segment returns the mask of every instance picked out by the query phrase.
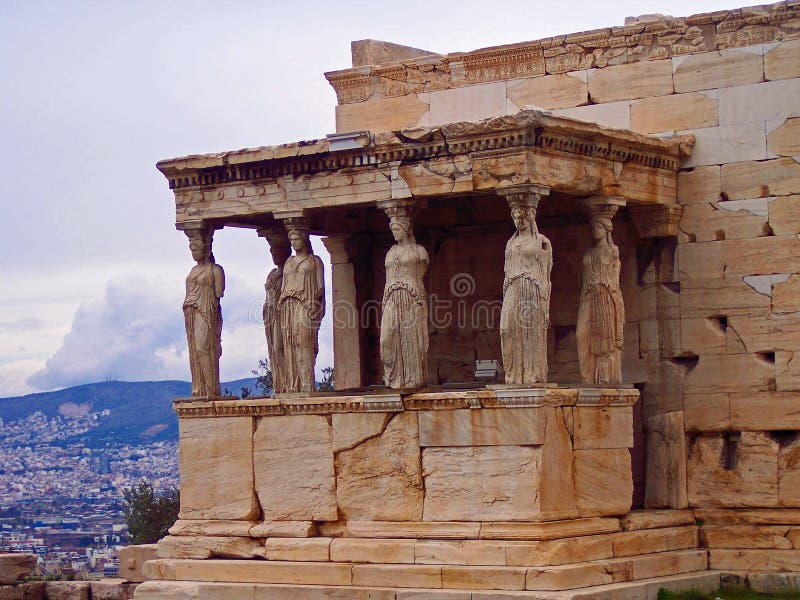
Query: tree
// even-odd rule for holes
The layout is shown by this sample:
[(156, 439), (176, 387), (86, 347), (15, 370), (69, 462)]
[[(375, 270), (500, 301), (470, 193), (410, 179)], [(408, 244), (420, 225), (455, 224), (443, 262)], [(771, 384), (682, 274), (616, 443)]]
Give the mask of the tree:
[(328, 366), (322, 369), (323, 376), (322, 380), (318, 383), (318, 391), (334, 391), (335, 387), (334, 372), (333, 367)]
[(128, 527), (132, 544), (148, 544), (156, 542), (167, 534), (167, 530), (174, 524), (178, 517), (180, 502), (179, 489), (172, 487), (157, 493), (149, 482), (142, 480), (138, 485), (124, 490), (124, 517)]
[(255, 390), (257, 394), (265, 396), (271, 394), (273, 390), (273, 376), (268, 359), (260, 359), (258, 363), (258, 370), (253, 370), (252, 373), (256, 377)]

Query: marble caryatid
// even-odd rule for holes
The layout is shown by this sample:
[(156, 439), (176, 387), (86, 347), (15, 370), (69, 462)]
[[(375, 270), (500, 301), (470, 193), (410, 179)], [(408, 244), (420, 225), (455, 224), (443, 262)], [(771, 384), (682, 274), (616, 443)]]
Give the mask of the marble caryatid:
[(280, 325), (280, 321), (277, 317), (277, 308), (282, 286), (284, 265), (291, 254), (291, 249), (284, 230), (277, 229), (259, 230), (259, 234), (267, 239), (269, 245), (269, 249), (275, 268), (269, 273), (265, 282), (265, 300), (262, 313), (267, 345), (269, 364), (272, 375), (273, 385), (273, 392), (278, 393), (283, 392), (285, 387), (283, 339)]
[(277, 313), (283, 347), (283, 365), (281, 369), (282, 392), (309, 393), (315, 389), (315, 362), (318, 351), (318, 332), (325, 310), (324, 273), (322, 261), (312, 251), (305, 219), (300, 217), (285, 219), (289, 242), (295, 253), (284, 262), (281, 290), (278, 300)]
[(508, 242), (505, 251), (505, 265), (500, 330), (503, 364), (506, 384), (524, 385), (547, 382), (547, 335), (550, 323), (549, 310), (551, 291), (552, 247), (549, 239), (539, 232), (535, 220), (537, 206), (541, 194), (548, 191), (537, 186), (520, 186), (526, 189), (505, 193), (511, 208), (511, 215), (517, 230)]
[(429, 257), (424, 247), (416, 243), (412, 228), (411, 209), (407, 204), (396, 203), (385, 208), (386, 213), (390, 220), (389, 226), (396, 243), (390, 249), (385, 258), (386, 282), (383, 295), (380, 334), (380, 354), (383, 365), (385, 386), (392, 388), (413, 388), (423, 386), (427, 381), (428, 327), (428, 315), (427, 300), (423, 279), (428, 269)]
[(224, 293), (225, 281), (223, 268), (215, 263), (212, 251), (212, 241), (213, 231), (209, 229), (188, 229), (184, 231), (189, 239), (189, 245), (193, 259), (198, 263), (192, 269), (186, 279), (186, 294), (183, 304), (189, 354), (193, 396), (220, 396), (219, 360), (222, 353), (221, 341), (222, 319), (220, 300)]
[(593, 243), (584, 255), (582, 263), (583, 270), (582, 285), (576, 332), (580, 369), (583, 382), (589, 384), (620, 384), (622, 380), (623, 331), (625, 320), (623, 299), (619, 282), (621, 266), (618, 247), (614, 243), (612, 237), (612, 220), (620, 203), (612, 203), (613, 199), (596, 199), (599, 201), (588, 205)]

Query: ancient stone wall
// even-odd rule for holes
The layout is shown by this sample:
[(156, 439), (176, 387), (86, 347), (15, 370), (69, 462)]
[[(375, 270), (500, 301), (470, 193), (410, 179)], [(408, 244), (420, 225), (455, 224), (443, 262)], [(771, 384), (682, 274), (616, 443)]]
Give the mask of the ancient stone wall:
[[(430, 56), (327, 74), (338, 95), (337, 129), (379, 131), (512, 114), (527, 105), (603, 125), (662, 136), (691, 132), (698, 142), (679, 175), (678, 201), (683, 207), (679, 238), (624, 243), (637, 236), (623, 226), (614, 231), (623, 255), (623, 286), (627, 311), (625, 381), (647, 382), (643, 390), (643, 423), (649, 446), (648, 506), (715, 508), (800, 506), (800, 489), (796, 472), (800, 407), (800, 280), (800, 148), (800, 2), (782, 2), (774, 5), (677, 18), (635, 21), (623, 26), (466, 53)], [(573, 323), (575, 306), (554, 301), (553, 379), (576, 378)], [(553, 291), (579, 285), (569, 269), (553, 270)], [(554, 245), (556, 258), (570, 252), (568, 238), (546, 231)], [(673, 485), (663, 486), (664, 473), (674, 473)], [(576, 237), (576, 256), (584, 246), (584, 238)]]

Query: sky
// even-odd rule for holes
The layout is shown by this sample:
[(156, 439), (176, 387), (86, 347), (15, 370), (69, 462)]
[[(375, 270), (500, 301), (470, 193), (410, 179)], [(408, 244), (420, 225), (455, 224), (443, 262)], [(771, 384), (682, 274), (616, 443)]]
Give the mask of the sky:
[[(160, 159), (318, 138), (334, 131), (335, 95), (322, 73), (350, 67), (350, 40), (379, 39), (442, 53), (462, 51), (623, 24), (626, 17), (657, 12), (679, 16), (756, 4), (732, 0), (617, 0), (610, 2), (575, 0), (343, 1), (140, 1), (0, 0), (0, 343), (0, 398), (112, 379), (134, 381), (190, 378), (181, 307), (185, 276), (193, 265), (185, 236), (174, 228), (174, 197), (154, 164)], [(251, 230), (224, 229), (215, 234), (214, 255), (226, 271), (221, 379), (247, 377), (267, 351), (259, 318), (264, 295), (263, 282), (272, 265), (265, 242)], [(334, 364), (329, 318), (323, 323), (317, 369)], [(314, 250), (328, 263), (324, 249), (317, 239)]]

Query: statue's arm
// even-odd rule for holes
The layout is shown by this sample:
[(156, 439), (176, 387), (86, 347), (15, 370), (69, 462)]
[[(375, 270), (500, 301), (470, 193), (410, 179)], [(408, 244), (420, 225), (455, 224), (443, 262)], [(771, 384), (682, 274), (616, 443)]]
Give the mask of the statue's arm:
[(215, 265), (213, 272), (215, 292), (216, 297), (219, 298), (223, 297), (225, 288), (225, 278), (224, 271), (221, 266)]

